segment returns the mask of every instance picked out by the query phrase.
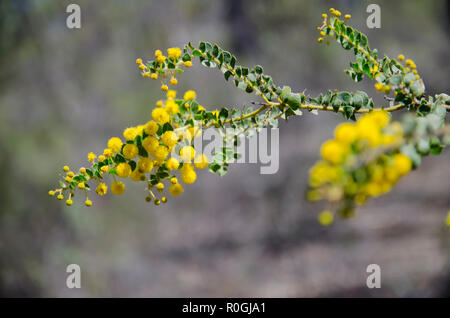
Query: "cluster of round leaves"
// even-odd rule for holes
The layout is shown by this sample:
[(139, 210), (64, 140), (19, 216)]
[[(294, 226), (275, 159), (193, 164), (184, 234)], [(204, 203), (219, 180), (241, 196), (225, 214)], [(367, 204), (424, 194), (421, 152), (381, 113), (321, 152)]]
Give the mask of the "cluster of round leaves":
[[(405, 176), (413, 167), (411, 159), (404, 154), (398, 151), (398, 147), (403, 141), (403, 129), (401, 124), (397, 122), (390, 123), (390, 115), (383, 111), (374, 111), (365, 115), (356, 123), (347, 122), (339, 125), (335, 130), (335, 138), (327, 141), (320, 147), (321, 159), (310, 169), (310, 185), (311, 189), (308, 193), (308, 199), (315, 201), (325, 199), (333, 206), (337, 206), (336, 211), (342, 216), (347, 217), (352, 216), (355, 204), (364, 204), (369, 198), (379, 196), (389, 191), (401, 177)], [(331, 223), (333, 214), (329, 209), (319, 214), (319, 221), (325, 225)]]

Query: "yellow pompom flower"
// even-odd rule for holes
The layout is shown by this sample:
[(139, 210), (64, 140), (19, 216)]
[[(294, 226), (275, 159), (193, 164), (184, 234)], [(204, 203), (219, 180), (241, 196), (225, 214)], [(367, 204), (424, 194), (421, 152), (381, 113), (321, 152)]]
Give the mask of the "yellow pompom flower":
[(339, 175), (339, 168), (335, 168), (331, 166), (327, 163), (323, 161), (319, 161), (312, 167), (311, 168), (309, 172), (310, 176), (310, 178), (309, 182), (312, 187), (317, 187), (322, 185), (327, 182), (331, 181), (335, 181), (338, 179)]
[(128, 141), (133, 141), (138, 134), (138, 129), (137, 131), (136, 127), (128, 127), (130, 128), (126, 128), (123, 133), (124, 138)]
[(68, 177), (73, 178), (74, 177), (74, 173), (71, 171), (70, 170), (67, 174)]
[(113, 153), (113, 151), (111, 149), (107, 148), (105, 148), (103, 152), (103, 155), (107, 158), (108, 158), (112, 157)]
[(149, 154), (153, 155), (159, 145), (159, 140), (152, 136), (149, 136), (144, 139), (142, 144), (145, 149)]
[(142, 62), (143, 62), (141, 58), (137, 58), (139, 59), (136, 59), (136, 64), (139, 64), (137, 65), (142, 64)]
[(327, 14), (323, 13), (322, 16), (323, 19), (326, 19), (327, 18)]
[(66, 204), (67, 206), (71, 206), (73, 203), (74, 202), (70, 199), (68, 199), (67, 201), (66, 199)]
[(179, 163), (177, 159), (175, 158), (169, 158), (166, 163), (166, 166), (169, 171), (173, 170), (177, 170), (180, 164)]
[(85, 189), (86, 187), (85, 183), (84, 182), (80, 182), (79, 184), (78, 182), (78, 188), (81, 189)]
[(63, 171), (66, 172), (68, 172), (70, 170), (69, 165), (68, 167), (67, 165), (63, 167)]
[(346, 19), (350, 19), (351, 17), (351, 15), (349, 14), (347, 14), (343, 17)]
[(88, 199), (85, 201), (85, 205), (88, 207), (92, 206), (92, 201)]
[(183, 63), (185, 64), (184, 65), (188, 68), (192, 66), (192, 62), (191, 61), (187, 61)]
[(317, 40), (318, 43), (322, 43), (324, 39), (321, 37), (320, 36)]
[(207, 167), (209, 162), (207, 156), (203, 154), (200, 154), (195, 158), (194, 163), (195, 167), (199, 169), (203, 169)]
[(177, 103), (174, 100), (170, 99), (166, 101), (165, 110), (170, 114), (174, 115), (178, 113), (179, 111), (179, 107)]
[(151, 79), (156, 80), (158, 78), (158, 74), (156, 73), (152, 73), (150, 76)]
[(172, 196), (178, 196), (183, 192), (183, 188), (179, 183), (175, 183), (170, 186), (169, 191)]
[(162, 55), (162, 54), (161, 50), (156, 50), (154, 54), (155, 57), (157, 58), (157, 57)]
[(177, 47), (173, 47), (175, 48), (168, 48), (167, 50), (167, 54), (170, 59), (174, 60), (174, 61), (179, 59), (182, 53), (181, 49)]
[(338, 164), (342, 162), (343, 161), (346, 150), (343, 145), (338, 142), (335, 140), (329, 140), (322, 145), (320, 152), (321, 152), (321, 156), (327, 161), (333, 164)]
[(156, 185), (156, 189), (161, 192), (162, 191), (164, 190), (164, 184), (160, 182)]
[(164, 84), (161, 86), (161, 90), (164, 92), (168, 91), (168, 86)]
[(358, 130), (356, 126), (354, 124), (350, 123), (342, 123), (336, 127), (335, 132), (334, 132), (336, 140), (341, 143), (348, 144), (350, 144), (356, 140), (358, 136)]
[(144, 128), (145, 133), (149, 135), (153, 135), (157, 132), (159, 127), (158, 126), (156, 122), (152, 120), (149, 120), (145, 126), (145, 130)]
[(139, 69), (143, 70), (147, 68), (146, 67), (144, 64), (140, 64), (139, 67)]
[(195, 149), (191, 146), (185, 146), (180, 149), (180, 153), (179, 153), (183, 162), (190, 162), (194, 159), (195, 155)]
[(106, 146), (114, 152), (118, 152), (120, 151), (123, 144), (120, 138), (116, 137), (111, 137), (113, 138), (110, 138)]
[(390, 115), (385, 111), (374, 111), (367, 115), (366, 114), (367, 118), (368, 118), (372, 121), (380, 128), (384, 128), (389, 123), (390, 119)]
[(109, 171), (109, 167), (107, 166), (103, 166), (102, 165), (101, 170), (103, 173), (107, 173)]
[(197, 177), (196, 173), (193, 168), (188, 168), (188, 166), (183, 166), (182, 170), (181, 171), (181, 178), (182, 182), (186, 184), (190, 184), (194, 183)]
[(399, 54), (401, 55), (398, 55), (398, 59), (401, 61), (402, 61), (406, 58), (405, 57), (403, 54)]
[(120, 195), (124, 193), (125, 189), (125, 185), (120, 181), (115, 181), (111, 186), (111, 192), (116, 195)]
[(403, 176), (410, 172), (412, 168), (412, 163), (411, 159), (407, 156), (401, 153), (394, 155), (393, 160), (394, 167), (395, 167), (398, 173), (402, 176)]
[(174, 90), (170, 90), (166, 93), (168, 94), (166, 95), (168, 99), (174, 99), (176, 96), (176, 91)]
[(153, 161), (151, 158), (145, 157), (141, 157), (138, 161), (137, 165), (138, 169), (141, 173), (145, 173), (150, 172), (153, 168)]
[(123, 151), (123, 156), (128, 160), (134, 159), (138, 154), (139, 152), (139, 150), (137, 146), (133, 144), (126, 144), (123, 148), (122, 153)]
[(48, 192), (49, 196), (54, 196), (55, 195), (55, 191), (51, 190)]
[(101, 196), (105, 195), (107, 192), (108, 187), (107, 186), (105, 183), (99, 183), (97, 187), (96, 188), (96, 193)]
[(154, 155), (155, 159), (159, 162), (163, 162), (165, 158), (169, 155), (169, 150), (166, 146), (158, 145), (154, 153)]
[(86, 174), (86, 168), (82, 167), (79, 169), (80, 174), (81, 173), (82, 174)]
[(59, 194), (57, 197), (58, 200), (61, 200), (65, 197), (61, 194)]
[(327, 226), (333, 223), (334, 217), (333, 213), (327, 210), (326, 210), (322, 212), (321, 212), (318, 217), (318, 221), (324, 226)]
[(154, 120), (162, 125), (170, 120), (170, 117), (166, 110), (162, 108), (155, 108), (152, 112), (152, 116), (153, 120)]
[(72, 180), (72, 178), (68, 176), (66, 176), (64, 180), (67, 182), (71, 182)]
[(374, 85), (377, 91), (378, 92), (382, 92), (384, 88), (384, 85), (381, 83), (377, 83)]
[(177, 85), (178, 81), (176, 78), (171, 78), (170, 80), (170, 84), (173, 85)]
[(187, 101), (191, 100), (194, 100), (196, 98), (196, 94), (195, 91), (191, 90), (187, 90), (189, 91), (186, 91), (183, 98), (185, 98), (183, 99)]
[(130, 175), (130, 179), (136, 182), (143, 181), (145, 181), (145, 175), (140, 172), (139, 169), (135, 169)]
[(166, 59), (167, 58), (163, 55), (159, 55), (156, 59), (158, 63), (163, 63)]
[(119, 163), (116, 168), (117, 175), (120, 177), (125, 178), (129, 177), (129, 176), (131, 173), (131, 166), (127, 163)]
[(106, 159), (104, 155), (100, 155), (98, 158), (98, 161), (101, 162), (102, 162)]
[(380, 196), (382, 193), (383, 195), (383, 189), (381, 185), (381, 182), (374, 182), (374, 181), (365, 185), (364, 190), (367, 195), (375, 197)]
[(91, 151), (88, 155), (88, 157), (87, 157), (89, 162), (93, 162), (97, 156), (93, 153)]
[(178, 139), (176, 135), (173, 131), (167, 131), (162, 135), (161, 140), (162, 142), (169, 147), (172, 147), (177, 143)]
[[(390, 166), (386, 166), (384, 169), (384, 173), (383, 175), (385, 180), (391, 183), (395, 184), (399, 178), (400, 177), (399, 173), (395, 167)], [(381, 181), (383, 180), (382, 178)]]

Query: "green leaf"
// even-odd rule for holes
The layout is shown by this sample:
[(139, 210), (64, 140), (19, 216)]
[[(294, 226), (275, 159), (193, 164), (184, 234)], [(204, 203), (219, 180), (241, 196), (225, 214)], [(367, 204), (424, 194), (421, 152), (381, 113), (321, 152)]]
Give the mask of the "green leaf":
[(224, 120), (226, 120), (228, 118), (229, 114), (229, 112), (227, 108), (222, 108), (219, 113), (219, 119)]
[(204, 42), (200, 42), (199, 46), (199, 50), (204, 53), (206, 50), (206, 43)]
[(222, 166), (217, 163), (212, 163), (210, 164), (209, 165), (209, 171), (213, 173), (216, 173), (221, 167)]
[(352, 103), (352, 94), (348, 92), (344, 91), (337, 93), (337, 99), (340, 100), (343, 105), (351, 105)]
[(236, 61), (236, 60), (235, 56), (232, 56), (229, 63), (230, 67), (234, 69)]
[(256, 65), (255, 67), (255, 71), (256, 73), (261, 75), (263, 73), (263, 69), (260, 65)]
[(301, 95), (299, 94), (295, 94), (289, 93), (287, 94), (286, 94), (283, 100), (284, 102), (290, 106), (293, 111), (297, 110), (301, 104)]
[(353, 96), (352, 103), (353, 101), (353, 105), (357, 111), (358, 110), (361, 108), (365, 108), (368, 106), (369, 102), (369, 99), (368, 94), (362, 91), (357, 91)]
[(199, 57), (203, 56), (202, 52), (198, 50), (194, 50), (193, 52), (193, 56), (195, 56)]
[(282, 88), (280, 97), (284, 102), (284, 100), (286, 96), (286, 95), (291, 93), (291, 88), (288, 86), (283, 86), (283, 88)]
[(215, 58), (216, 57), (219, 55), (219, 47), (215, 44), (212, 50), (212, 54)]
[(400, 74), (399, 74), (392, 76), (389, 80), (390, 84), (392, 85), (399, 86), (403, 79), (403, 76)]
[(136, 162), (132, 160), (131, 159), (128, 163), (131, 167), (132, 171), (134, 171), (136, 167)]
[(415, 96), (419, 97), (423, 95), (425, 90), (425, 87), (422, 80), (420, 79), (415, 81), (411, 84), (410, 88), (414, 96)]

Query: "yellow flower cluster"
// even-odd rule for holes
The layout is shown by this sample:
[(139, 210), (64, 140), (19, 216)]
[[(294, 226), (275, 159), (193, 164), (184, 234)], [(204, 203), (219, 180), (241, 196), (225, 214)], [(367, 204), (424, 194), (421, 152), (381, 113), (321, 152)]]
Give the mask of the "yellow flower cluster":
[[(314, 201), (324, 199), (333, 204), (341, 205), (341, 212), (348, 214), (350, 208), (354, 203), (362, 204), (370, 197), (376, 197), (389, 191), (401, 177), (409, 173), (412, 168), (412, 163), (409, 157), (398, 152), (398, 147), (403, 138), (402, 126), (396, 122), (390, 123), (390, 115), (384, 111), (374, 111), (364, 115), (357, 123), (342, 123), (335, 130), (335, 138), (325, 142), (320, 149), (322, 159), (317, 162), (310, 170), (310, 185), (311, 189), (308, 193), (308, 199)], [(318, 220), (323, 224), (331, 222), (328, 213), (322, 215)]]
[(411, 72), (416, 75), (416, 79), (420, 79), (420, 75), (418, 74), (417, 67), (414, 61), (410, 59), (407, 59), (405, 60), (405, 56), (403, 54), (399, 54), (397, 58), (401, 61), (405, 61), (405, 66), (405, 72)]
[[(176, 92), (169, 89), (166, 100), (158, 101), (156, 107), (151, 114), (151, 119), (146, 124), (127, 128), (123, 132), (123, 139), (114, 136), (108, 140), (107, 145), (102, 154), (97, 155), (91, 152), (87, 157), (92, 164), (92, 168), (80, 168), (79, 173), (75, 174), (67, 165), (63, 167), (64, 176), (61, 188), (49, 191), (50, 196), (57, 195), (57, 199), (62, 200), (64, 197), (63, 192), (67, 191), (69, 195), (66, 204), (69, 206), (73, 204), (72, 198), (76, 188), (85, 192), (85, 206), (92, 206), (92, 201), (88, 198), (87, 193), (90, 189), (88, 182), (92, 180), (96, 183), (95, 192), (100, 196), (107, 195), (108, 187), (104, 180), (107, 174), (112, 175), (113, 181), (110, 187), (112, 194), (121, 195), (125, 190), (125, 184), (116, 178), (128, 178), (136, 182), (146, 182), (148, 191), (147, 202), (153, 201), (156, 205), (167, 202), (167, 197), (164, 196), (164, 180), (170, 180), (169, 193), (174, 196), (180, 195), (183, 191), (183, 187), (174, 174), (178, 170), (182, 183), (191, 184), (198, 178), (195, 169), (205, 169), (209, 163), (207, 156), (201, 153), (196, 155), (196, 151), (192, 145), (192, 141), (201, 134), (201, 129), (197, 126), (189, 126), (179, 127), (174, 118), (180, 116), (180, 104), (187, 108), (196, 97), (196, 93), (192, 90), (185, 92), (183, 100), (175, 100)], [(172, 61), (180, 58), (181, 50), (174, 48), (168, 50), (168, 56)], [(158, 193), (162, 194), (160, 198), (156, 198)]]
[[(324, 28), (327, 24), (328, 15), (325, 13), (323, 13), (322, 15), (323, 21), (323, 25), (324, 26), (316, 28), (320, 31), (320, 36), (317, 40), (318, 43), (322, 43), (324, 42), (324, 38), (328, 35), (323, 31)], [(331, 15), (336, 17), (339, 18), (343, 15), (342, 14), (340, 11), (333, 8), (330, 8), (329, 10)], [(351, 17), (351, 15), (349, 14), (345, 14), (344, 17), (345, 20), (349, 20)], [(328, 41), (326, 41), (327, 45), (331, 43)]]
[[(162, 50), (156, 50), (154, 54), (155, 59), (155, 63), (150, 63), (144, 64), (141, 58), (137, 58), (136, 63), (140, 69), (142, 77), (148, 77), (154, 80), (161, 78), (161, 90), (165, 92), (169, 90), (168, 85), (162, 80), (169, 77), (169, 85), (177, 85), (178, 83), (176, 76), (177, 71), (181, 71), (183, 66), (187, 68), (192, 66), (191, 60), (183, 61), (180, 59), (183, 52), (179, 47), (175, 47), (167, 49), (167, 56), (163, 55)], [(169, 65), (170, 62), (171, 67), (165, 67)]]

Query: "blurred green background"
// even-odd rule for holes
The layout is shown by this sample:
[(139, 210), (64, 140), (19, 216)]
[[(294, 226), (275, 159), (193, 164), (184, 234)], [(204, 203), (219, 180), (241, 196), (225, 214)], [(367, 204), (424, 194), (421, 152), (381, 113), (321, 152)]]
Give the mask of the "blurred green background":
[[(402, 53), (416, 62), (430, 94), (449, 92), (449, 1), (440, 0), (377, 1), (382, 10), (382, 28), (370, 30), (365, 25), (367, 1), (299, 1), (277, 0), (247, 1), (136, 1), (80, 1), (82, 29), (66, 28), (66, 6), (74, 1), (4, 0), (0, 2), (0, 182), (0, 296), (79, 297), (160, 297), (191, 297), (406, 296), (450, 296), (450, 275), (449, 232), (444, 225), (444, 217), (450, 206), (450, 171), (448, 150), (438, 157), (426, 158), (422, 167), (402, 180), (393, 191), (362, 208), (355, 219), (338, 222), (329, 228), (321, 227), (316, 220), (321, 204), (309, 204), (303, 199), (310, 167), (317, 157), (320, 143), (329, 138), (334, 128), (343, 119), (333, 114), (305, 115), (280, 126), (280, 169), (276, 175), (260, 175), (258, 165), (244, 164), (232, 166), (228, 175), (222, 178), (203, 172), (193, 186), (187, 186), (183, 195), (157, 208), (145, 202), (143, 185), (129, 185), (123, 197), (95, 197), (93, 208), (85, 208), (78, 197), (71, 208), (47, 196), (48, 190), (57, 186), (61, 167), (65, 164), (75, 168), (86, 165), (86, 153), (102, 151), (109, 136), (120, 135), (123, 128), (146, 122), (155, 103), (162, 95), (157, 84), (140, 76), (135, 63), (136, 57), (151, 58), (155, 50), (203, 40), (215, 42), (234, 53), (242, 65), (261, 64), (279, 85), (289, 85), (296, 90), (317, 93), (330, 89), (364, 90), (376, 95), (371, 81), (355, 84), (343, 73), (352, 57), (334, 43), (328, 47), (316, 43), (320, 14), (331, 6), (353, 15), (352, 23), (369, 37), (371, 44), (382, 54), (395, 55)], [(205, 69), (197, 64), (180, 78), (179, 90), (195, 89), (201, 104), (210, 109), (241, 104), (257, 99), (237, 90), (216, 70)], [(380, 264), (382, 272), (382, 289), (371, 290), (366, 287), (366, 266), (372, 263)], [(73, 263), (81, 266), (81, 289), (66, 288), (66, 266)]]

